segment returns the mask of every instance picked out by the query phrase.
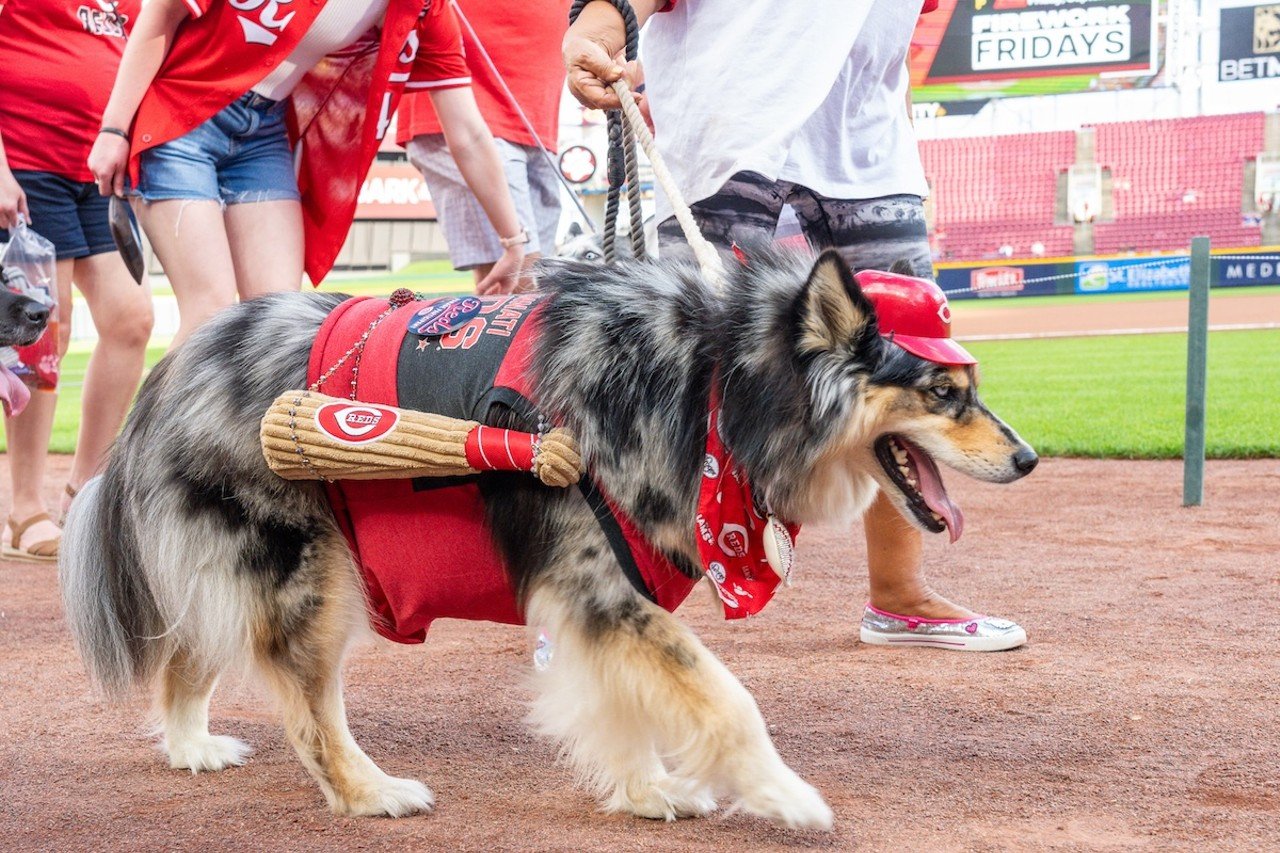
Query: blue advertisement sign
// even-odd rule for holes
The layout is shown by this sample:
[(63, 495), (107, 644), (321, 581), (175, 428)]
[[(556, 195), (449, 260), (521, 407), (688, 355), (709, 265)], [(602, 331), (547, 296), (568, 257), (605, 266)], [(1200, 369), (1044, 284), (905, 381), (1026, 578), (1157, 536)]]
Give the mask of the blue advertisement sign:
[(1260, 255), (1256, 258), (1248, 257), (1241, 253), (1237, 256), (1222, 258), (1214, 258), (1214, 276), (1212, 282), (1212, 286), (1236, 286), (1275, 285), (1280, 284), (1280, 262), (1276, 261), (1274, 253)]
[[(1082, 261), (1076, 263), (1077, 278), (1075, 293), (1104, 293), (1188, 289), (1190, 280), (1190, 262), (1187, 256), (1160, 258), (1134, 258)], [(1211, 261), (1211, 287), (1274, 285), (1280, 284), (1280, 263), (1275, 260), (1275, 254), (1263, 252), (1251, 257), (1249, 253), (1240, 252), (1225, 257), (1213, 257)]]
[(1188, 289), (1190, 280), (1190, 261), (1188, 256), (1155, 259), (1143, 258), (1084, 261), (1076, 263), (1076, 293), (1105, 293)]
[[(1187, 254), (1151, 257), (1128, 257), (1048, 262), (995, 262), (946, 265), (936, 270), (937, 282), (950, 299), (981, 299), (1054, 294), (1082, 294), (1188, 290), (1190, 280), (1190, 262)], [(1229, 254), (1215, 255), (1211, 257), (1211, 287), (1280, 285), (1280, 253), (1273, 247), (1254, 250), (1229, 250)]]

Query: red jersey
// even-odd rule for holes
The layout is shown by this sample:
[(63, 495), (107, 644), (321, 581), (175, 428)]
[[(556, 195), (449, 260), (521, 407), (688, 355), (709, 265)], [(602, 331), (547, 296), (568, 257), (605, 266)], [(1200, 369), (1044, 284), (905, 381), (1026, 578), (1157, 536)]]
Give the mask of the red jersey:
[[(332, 267), (353, 221), (359, 189), (404, 90), (439, 85), (469, 85), (456, 17), (445, 0), (390, 0), (381, 28), (375, 27), (352, 44), (320, 61), (301, 81), (290, 96), (289, 128), (296, 152), (304, 221), (305, 268), (313, 283), (319, 283)], [(131, 172), (136, 182), (140, 153), (189, 132), (258, 84), (293, 52), (328, 0), (298, 3), (281, 0), (185, 0), (192, 17), (180, 24), (167, 57), (138, 109), (133, 129)]]
[(47, 171), (74, 181), (90, 182), (95, 179), (85, 163), (95, 140), (124, 47), (127, 32), (140, 10), (140, 0), (122, 0), (114, 5), (106, 0), (9, 0), (0, 2), (0, 68), (5, 69), (7, 80), (0, 98), (0, 130), (10, 169)]
[[(478, 106), (494, 136), (522, 145), (543, 145), (554, 153), (557, 148), (559, 107), (566, 74), (559, 46), (567, 29), (570, 0), (539, 0), (533, 3), (516, 0), (458, 0), (461, 9), (539, 136), (536, 140), (525, 127), (464, 25), (463, 41)], [(427, 95), (406, 95), (398, 112), (396, 141), (402, 146), (415, 135), (442, 133), (439, 121)]]

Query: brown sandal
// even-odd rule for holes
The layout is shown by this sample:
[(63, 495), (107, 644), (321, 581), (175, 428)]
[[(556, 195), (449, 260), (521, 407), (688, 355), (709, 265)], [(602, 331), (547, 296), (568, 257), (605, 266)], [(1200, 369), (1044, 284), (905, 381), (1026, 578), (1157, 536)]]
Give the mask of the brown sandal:
[(7, 559), (36, 562), (55, 562), (58, 557), (60, 537), (37, 542), (24, 549), (21, 545), (21, 537), (31, 526), (42, 521), (54, 522), (51, 515), (45, 511), (32, 516), (19, 524), (10, 516), (6, 523), (12, 534), (11, 540), (3, 545), (2, 550), (3, 557)]

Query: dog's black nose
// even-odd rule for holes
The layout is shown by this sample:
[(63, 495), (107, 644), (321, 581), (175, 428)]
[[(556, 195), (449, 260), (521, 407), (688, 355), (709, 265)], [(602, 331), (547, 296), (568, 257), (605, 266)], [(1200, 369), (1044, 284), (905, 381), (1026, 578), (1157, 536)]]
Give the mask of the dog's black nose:
[(38, 325), (44, 323), (47, 319), (50, 312), (48, 308), (34, 301), (23, 308), (23, 313), (26, 320), (33, 325)]
[(1020, 473), (1024, 475), (1028, 474), (1038, 465), (1038, 455), (1029, 447), (1023, 447), (1016, 452), (1013, 457), (1013, 461), (1015, 466)]

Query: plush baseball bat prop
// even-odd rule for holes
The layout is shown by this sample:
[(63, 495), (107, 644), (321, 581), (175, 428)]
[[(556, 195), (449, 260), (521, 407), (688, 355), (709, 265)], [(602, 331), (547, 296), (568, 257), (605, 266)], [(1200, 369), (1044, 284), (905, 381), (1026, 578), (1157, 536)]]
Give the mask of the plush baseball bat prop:
[(289, 391), (277, 397), (263, 419), (260, 432), (264, 456), (270, 468), (282, 478), (293, 480), (357, 480), (463, 476), (488, 471), (521, 471), (533, 474), (547, 486), (564, 487), (579, 482), (582, 464), (573, 436), (559, 428), (542, 435), (485, 426), (473, 421), (338, 398), (307, 391)]

